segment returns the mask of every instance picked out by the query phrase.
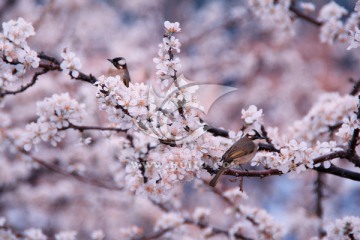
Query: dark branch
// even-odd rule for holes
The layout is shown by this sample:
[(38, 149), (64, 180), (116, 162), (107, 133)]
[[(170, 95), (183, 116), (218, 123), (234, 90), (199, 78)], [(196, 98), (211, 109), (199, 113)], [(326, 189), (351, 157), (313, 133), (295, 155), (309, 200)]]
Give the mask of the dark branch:
[[(48, 68), (51, 70), (61, 71), (60, 64), (61, 62), (59, 61), (55, 58), (47, 55), (43, 52), (42, 52), (37, 56), (40, 58), (51, 63), (50, 65), (44, 64), (40, 64), (40, 67), (44, 68)], [(70, 75), (72, 74), (69, 74), (72, 79), (73, 79), (84, 81), (93, 84), (98, 80), (91, 74), (88, 75), (80, 71), (79, 72), (79, 76), (75, 78)]]
[[(277, 169), (261, 170), (248, 171), (248, 170), (243, 171), (232, 169), (227, 169), (224, 174), (226, 175), (238, 177), (257, 177), (262, 178), (270, 176), (279, 176), (285, 174), (278, 170)], [(340, 168), (333, 165), (329, 169), (322, 166), (314, 167), (313, 170), (337, 176), (356, 181), (360, 181), (360, 173), (355, 172)], [(334, 152), (329, 154), (318, 157), (313, 160), (314, 164), (318, 164), (323, 162), (337, 158), (346, 158), (346, 151), (340, 151)], [(213, 174), (217, 172), (209, 167), (205, 167), (205, 169), (211, 169), (209, 173)]]
[(290, 4), (292, 5), (289, 8), (289, 10), (293, 12), (297, 17), (302, 19), (316, 26), (321, 26), (322, 24), (322, 23), (311, 17), (305, 14), (298, 9), (296, 8), (294, 4)]
[[(360, 130), (357, 128), (355, 129), (354, 130), (352, 136), (348, 144), (347, 154), (346, 158), (353, 163), (354, 163), (355, 166), (360, 167), (360, 159), (355, 150), (356, 146), (357, 146), (357, 142)], [(359, 100), (357, 113), (357, 118), (359, 121), (360, 117), (360, 95), (358, 96)]]
[(263, 150), (264, 151), (272, 152), (276, 152), (280, 153), (280, 150), (275, 147), (274, 145), (270, 144), (259, 143), (259, 151)]
[(341, 168), (338, 167), (334, 165), (331, 165), (330, 168), (325, 168), (324, 166), (320, 166), (313, 169), (316, 170), (316, 171), (325, 173), (330, 174), (344, 178), (356, 181), (360, 181), (360, 173), (356, 172), (355, 172)]
[(356, 81), (354, 79), (350, 78), (349, 81), (354, 84), (353, 85), (351, 92), (349, 94), (353, 96), (354, 96), (359, 92), (360, 88), (360, 79)]
[(70, 173), (64, 169), (56, 165), (30, 155), (29, 153), (24, 150), (20, 148), (18, 148), (19, 151), (24, 154), (30, 157), (31, 159), (39, 164), (44, 167), (50, 170), (58, 173), (65, 176), (73, 178), (84, 183), (85, 183), (98, 187), (111, 190), (123, 190), (123, 188), (117, 186), (109, 182), (104, 182), (97, 180), (99, 179), (92, 178), (74, 173)]
[(326, 233), (323, 229), (322, 222), (323, 224), (323, 201), (324, 195), (323, 191), (325, 186), (324, 182), (324, 178), (323, 173), (319, 172), (318, 172), (316, 181), (315, 182), (315, 189), (316, 203), (315, 210), (316, 214), (320, 221), (320, 223), (318, 227), (318, 234), (319, 238), (320, 238), (324, 237)]
[(63, 130), (72, 129), (77, 130), (81, 132), (85, 131), (86, 130), (93, 130), (108, 131), (125, 132), (126, 132), (126, 130), (119, 128), (110, 127), (92, 126), (81, 126), (70, 123), (69, 124), (69, 125), (70, 126), (59, 129), (59, 130)]
[(38, 55), (38, 56), (40, 59), (48, 61), (57, 65), (60, 65), (60, 61), (59, 61), (55, 58), (47, 55), (43, 52), (40, 52)]
[(10, 91), (8, 90), (2, 91), (0, 88), (0, 98), (4, 97), (6, 95), (14, 95), (23, 92), (35, 84), (38, 79), (39, 76), (44, 74), (51, 70), (48, 69), (43, 69), (42, 71), (35, 73), (33, 77), (32, 78), (31, 82), (25, 85), (20, 87), (20, 89), (14, 91)]
[(268, 135), (268, 134), (264, 126), (262, 125), (261, 124), (261, 129), (262, 135), (265, 139), (268, 144), (272, 145), (272, 142)]
[(212, 134), (212, 135), (216, 137), (219, 136), (226, 138), (229, 138), (229, 132), (227, 130), (213, 127), (214, 126), (205, 125), (204, 128), (204, 130)]

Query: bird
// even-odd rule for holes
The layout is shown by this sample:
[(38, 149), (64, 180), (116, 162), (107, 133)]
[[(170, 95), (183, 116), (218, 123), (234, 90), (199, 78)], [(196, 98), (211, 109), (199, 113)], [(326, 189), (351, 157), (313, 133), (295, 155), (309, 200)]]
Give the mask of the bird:
[(130, 75), (127, 67), (126, 60), (125, 58), (121, 57), (117, 57), (112, 59), (106, 59), (111, 62), (115, 68), (119, 70), (119, 71), (116, 72), (116, 75), (120, 75), (121, 79), (122, 79), (125, 86), (128, 87), (129, 87), (129, 84), (131, 81)]
[(226, 171), (230, 164), (234, 164), (239, 165), (247, 163), (251, 161), (255, 155), (258, 150), (258, 146), (259, 142), (258, 141), (265, 138), (259, 134), (256, 130), (252, 130), (256, 133), (253, 135), (247, 134), (243, 137), (234, 143), (223, 155), (221, 159), (223, 163), (220, 169), (215, 176), (209, 183), (210, 186), (215, 187), (218, 181), (220, 176)]

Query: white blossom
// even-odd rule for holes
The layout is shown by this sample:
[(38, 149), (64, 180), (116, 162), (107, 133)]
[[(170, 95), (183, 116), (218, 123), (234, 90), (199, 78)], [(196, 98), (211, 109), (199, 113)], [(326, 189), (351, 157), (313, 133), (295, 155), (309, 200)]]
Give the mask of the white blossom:
[(349, 141), (355, 129), (356, 129), (360, 128), (359, 120), (358, 120), (356, 115), (354, 114), (353, 114), (349, 117), (347, 117), (343, 118), (343, 122), (340, 129), (336, 133), (336, 135), (343, 139), (345, 145), (347, 141)]
[(210, 213), (211, 213), (210, 209), (201, 207), (197, 207), (194, 211), (193, 214), (193, 218), (195, 222), (202, 224), (204, 224), (208, 222), (208, 218), (210, 217)]
[(344, 31), (344, 26), (342, 22), (338, 20), (334, 19), (330, 19), (330, 20), (326, 22), (321, 26), (320, 31), (320, 41), (323, 43), (334, 44), (335, 42)]
[(300, 2), (300, 6), (304, 11), (309, 12), (314, 12), (316, 8), (314, 4), (315, 3), (307, 2)]
[(62, 231), (64, 232), (57, 233), (55, 236), (55, 240), (76, 240), (77, 238), (77, 232), (73, 231)]
[(47, 239), (46, 235), (43, 234), (41, 230), (42, 229), (37, 229), (33, 228), (31, 229), (25, 230), (24, 235), (25, 233), (26, 239), (27, 240), (45, 240)]
[(237, 200), (241, 199), (245, 200), (249, 198), (246, 192), (242, 191), (238, 188), (233, 188), (226, 191), (225, 191), (223, 195), (228, 199), (233, 202), (237, 201)]
[(125, 239), (132, 239), (141, 236), (143, 231), (142, 229), (136, 226), (130, 226), (132, 227), (121, 228), (120, 231), (120, 235)]
[(180, 50), (181, 44), (179, 40), (180, 39), (177, 39), (173, 36), (169, 37), (171, 38), (163, 38), (163, 44), (165, 48), (165, 50), (170, 51), (168, 50), (173, 49), (176, 50), (179, 54)]
[(261, 23), (265, 28), (275, 30), (276, 34), (275, 36), (278, 41), (282, 41), (287, 39), (295, 34), (290, 12), (289, 13), (290, 0), (277, 1), (257, 0), (249, 0), (248, 2), (254, 13), (261, 21)]
[(5, 217), (0, 217), (0, 227), (4, 227), (6, 222), (6, 221)]
[(354, 10), (358, 12), (359, 10), (360, 12), (360, 1), (358, 0), (356, 3)]
[(15, 21), (11, 20), (2, 24), (3, 28), (3, 31), (0, 35), (0, 53), (2, 54), (2, 58), (0, 60), (0, 88), (5, 87), (12, 85), (20, 80), (22, 76), (26, 73), (28, 69), (33, 68), (39, 68), (40, 59), (38, 57), (36, 52), (30, 48), (27, 44), (27, 39), (31, 36), (36, 35), (34, 29), (30, 23), (26, 22), (23, 18), (20, 18)]
[(180, 226), (184, 221), (183, 217), (176, 213), (175, 213), (169, 212), (171, 213), (165, 213), (156, 221), (154, 229), (156, 231), (173, 228), (176, 227)]
[(242, 119), (244, 119), (245, 123), (249, 125), (253, 124), (254, 123), (260, 123), (262, 119), (263, 113), (262, 115), (263, 110), (261, 109), (258, 110), (256, 106), (254, 105), (252, 105), (246, 110), (243, 109), (241, 112), (242, 114)]
[(2, 25), (3, 29), (3, 33), (6, 38), (13, 42), (17, 45), (23, 45), (28, 37), (35, 35), (35, 32), (33, 26), (22, 18), (21, 17), (16, 20), (18, 21), (11, 20), (8, 22), (4, 22)]
[(275, 221), (274, 221), (273, 217), (268, 214), (265, 210), (261, 209), (243, 206), (240, 207), (242, 213), (247, 217), (250, 218), (256, 223), (257, 237), (256, 239), (280, 239), (284, 236), (285, 232), (282, 225), (281, 225)]
[(332, 239), (342, 239), (346, 240), (355, 239), (359, 239), (360, 237), (360, 219), (359, 217), (351, 216), (347, 216), (341, 219), (336, 219), (334, 223), (332, 223), (328, 224), (325, 228), (327, 233), (327, 236)]
[(61, 54), (61, 58), (62, 56), (63, 60), (60, 65), (60, 67), (64, 73), (68, 74), (70, 73), (72, 77), (77, 78), (79, 75), (79, 71), (82, 67), (82, 65), (79, 58), (77, 57), (76, 56), (74, 52), (69, 52), (65, 47), (62, 53)]
[(80, 104), (75, 100), (71, 99), (68, 93), (65, 93), (60, 95), (55, 94), (50, 98), (46, 98), (42, 101), (37, 103), (37, 111), (38, 118), (37, 122), (32, 122), (26, 126), (26, 131), (23, 135), (23, 139), (24, 149), (28, 151), (35, 145), (39, 144), (41, 140), (44, 141), (48, 141), (54, 146), (64, 138), (64, 132), (58, 131), (63, 129), (69, 127), (70, 123), (75, 124), (81, 124), (85, 115), (85, 104)]
[(237, 235), (243, 235), (243, 232), (246, 228), (247, 227), (245, 223), (243, 222), (235, 222), (237, 223), (233, 224), (229, 230), (229, 236), (231, 240), (235, 240), (238, 239)]
[(9, 240), (18, 240), (18, 239), (14, 233), (13, 234), (11, 230), (4, 230), (0, 229), (0, 239)]
[(359, 47), (360, 45), (360, 30), (356, 25), (355, 30), (356, 31), (351, 31), (350, 29), (350, 33), (349, 42), (350, 44), (347, 49), (348, 50), (354, 49)]
[(172, 23), (168, 21), (165, 21), (164, 24), (167, 35), (168, 34), (176, 33), (181, 31), (181, 30), (179, 22)]
[(323, 6), (320, 10), (319, 15), (319, 20), (324, 22), (332, 20), (337, 20), (341, 18), (343, 16), (348, 13), (346, 9), (338, 5), (336, 2), (332, 1)]
[(102, 230), (96, 230), (91, 233), (91, 238), (94, 240), (103, 240), (105, 237), (105, 235)]

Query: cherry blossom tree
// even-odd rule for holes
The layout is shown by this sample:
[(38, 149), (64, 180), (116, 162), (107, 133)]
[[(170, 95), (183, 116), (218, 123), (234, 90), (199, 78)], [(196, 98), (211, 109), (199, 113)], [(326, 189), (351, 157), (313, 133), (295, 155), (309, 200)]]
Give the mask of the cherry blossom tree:
[[(357, 203), (360, 177), (360, 158), (358, 154), (360, 123), (360, 84), (358, 68), (360, 2), (325, 1), (311, 2), (291, 0), (205, 1), (64, 1), (50, 0), (46, 1), (4, 0), (0, 5), (2, 28), (0, 35), (0, 181), (0, 239), (54, 240), (95, 239), (131, 239), (135, 240), (170, 239), (360, 239), (360, 209)], [(216, 187), (209, 186), (209, 181), (223, 165), (222, 156), (237, 140), (254, 131), (265, 137), (251, 163), (240, 166), (230, 164)], [(123, 56), (122, 63), (128, 67), (132, 81), (125, 85), (121, 74), (106, 60)]]

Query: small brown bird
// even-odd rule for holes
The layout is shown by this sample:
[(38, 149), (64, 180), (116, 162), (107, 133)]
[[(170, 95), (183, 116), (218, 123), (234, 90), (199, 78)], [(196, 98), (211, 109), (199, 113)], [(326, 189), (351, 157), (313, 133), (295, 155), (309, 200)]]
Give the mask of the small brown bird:
[(120, 76), (123, 81), (125, 86), (128, 87), (131, 80), (129, 72), (127, 67), (126, 60), (125, 58), (121, 57), (116, 57), (118, 58), (110, 59), (106, 59), (109, 61), (113, 64), (115, 68), (119, 70), (118, 72), (117, 70), (117, 75), (121, 75)]
[(221, 160), (223, 164), (220, 169), (215, 176), (209, 183), (210, 186), (215, 187), (220, 177), (226, 170), (230, 165), (230, 164), (234, 164), (239, 165), (247, 163), (251, 161), (255, 155), (258, 149), (258, 144), (259, 144), (257, 140), (266, 139), (260, 135), (256, 130), (252, 130), (256, 133), (253, 135), (247, 134), (232, 145), (223, 155)]

